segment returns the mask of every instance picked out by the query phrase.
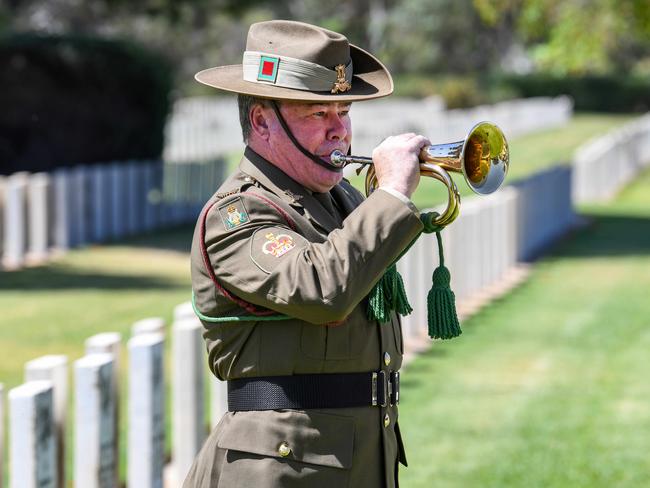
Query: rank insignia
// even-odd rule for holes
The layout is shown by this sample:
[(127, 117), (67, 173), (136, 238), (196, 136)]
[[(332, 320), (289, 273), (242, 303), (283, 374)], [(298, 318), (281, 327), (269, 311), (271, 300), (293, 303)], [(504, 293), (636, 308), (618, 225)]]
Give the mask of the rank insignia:
[[(250, 257), (257, 267), (265, 273), (269, 274), (288, 259), (301, 249), (307, 248), (309, 244), (307, 240), (299, 234), (287, 228), (279, 226), (265, 227), (257, 229), (253, 234), (250, 246)], [(288, 256), (283, 259), (278, 259), (283, 256)], [(295, 247), (296, 251), (292, 251)]]
[(268, 56), (261, 56), (260, 61), (258, 74), (257, 81), (266, 81), (271, 83), (275, 83), (277, 77), (279, 61), (279, 58)]
[(246, 223), (250, 220), (243, 203), (241, 199), (237, 197), (237, 199), (219, 208), (219, 211), (226, 230), (231, 230)]
[(276, 236), (272, 233), (267, 233), (265, 236), (266, 241), (262, 247), (263, 254), (268, 254), (278, 258), (282, 256), (295, 247), (293, 239), (289, 234), (280, 234)]

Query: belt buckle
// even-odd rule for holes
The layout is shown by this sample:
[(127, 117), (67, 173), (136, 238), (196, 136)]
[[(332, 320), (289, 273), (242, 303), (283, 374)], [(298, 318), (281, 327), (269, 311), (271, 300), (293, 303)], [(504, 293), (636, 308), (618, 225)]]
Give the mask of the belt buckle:
[[(392, 387), (384, 371), (380, 369), (380, 371), (372, 373), (372, 393), (371, 402), (372, 406), (379, 406), (384, 407), (388, 406), (389, 399), (391, 395)], [(381, 398), (379, 395), (379, 384), (381, 384)], [(378, 402), (381, 399), (381, 403)]]

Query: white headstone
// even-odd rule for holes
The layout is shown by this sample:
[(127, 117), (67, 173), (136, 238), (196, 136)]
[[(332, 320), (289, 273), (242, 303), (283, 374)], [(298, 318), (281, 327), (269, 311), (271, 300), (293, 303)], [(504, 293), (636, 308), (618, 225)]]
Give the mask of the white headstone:
[(5, 198), (6, 180), (5, 176), (0, 175), (0, 263), (1, 263), (4, 251), (4, 230), (5, 208)]
[(142, 319), (133, 323), (131, 330), (132, 337), (143, 334), (156, 333), (161, 333), (164, 337), (165, 331), (165, 322), (164, 318), (160, 317), (152, 317), (148, 318)]
[(71, 211), (71, 225), (72, 235), (71, 237), (72, 245), (76, 247), (87, 245), (89, 215), (88, 214), (88, 206), (87, 202), (88, 198), (87, 184), (88, 180), (88, 168), (85, 166), (77, 166), (71, 170), (72, 184), (71, 200), (72, 204)]
[(134, 337), (128, 341), (129, 359), (129, 413), (127, 479), (127, 488), (162, 488), (164, 455), (164, 413), (163, 336), (159, 334), (143, 334)]
[(94, 165), (90, 171), (90, 184), (91, 190), (90, 195), (92, 212), (92, 216), (90, 234), (93, 242), (105, 242), (111, 235), (111, 209), (110, 200), (111, 196), (110, 185), (110, 166), (106, 165)]
[(150, 161), (144, 167), (144, 189), (145, 193), (144, 218), (144, 230), (150, 231), (156, 228), (159, 222), (159, 217), (162, 195), (160, 180), (160, 174), (161, 162), (157, 161)]
[(5, 432), (4, 428), (5, 424), (5, 406), (4, 389), (4, 385), (0, 382), (0, 488), (4, 487), (4, 476), (5, 472), (4, 468), (5, 464), (4, 450)]
[(228, 410), (227, 386), (227, 382), (223, 381), (212, 375), (210, 380), (211, 400), (210, 404), (211, 408), (210, 416), (212, 429), (216, 426)]
[(53, 392), (53, 398), (54, 432), (57, 445), (57, 462), (59, 478), (58, 481), (59, 486), (65, 486), (65, 445), (66, 423), (68, 392), (68, 358), (64, 355), (46, 355), (30, 361), (25, 364), (25, 382), (44, 380), (52, 382)]
[(191, 319), (197, 317), (192, 307), (192, 303), (188, 301), (189, 302), (184, 302), (174, 307), (173, 315), (174, 321), (178, 321), (186, 319)]
[(121, 334), (117, 332), (107, 332), (105, 333), (100, 333), (87, 338), (85, 342), (85, 348), (86, 354), (105, 353), (109, 353), (114, 356), (116, 363), (116, 369), (119, 362), (121, 349)]
[(70, 172), (64, 168), (59, 168), (53, 174), (54, 196), (53, 200), (54, 204), (53, 209), (53, 233), (54, 247), (59, 250), (67, 250), (70, 246), (70, 225), (71, 221), (70, 210), (71, 205), (70, 200), (71, 187), (72, 189)]
[(75, 488), (111, 488), (117, 485), (117, 459), (115, 455), (115, 411), (116, 399), (113, 391), (114, 377), (115, 376), (113, 354), (90, 354), (76, 361), (74, 365), (75, 373), (75, 441), (74, 472)]
[(62, 488), (58, 481), (59, 477), (57, 470), (57, 446), (53, 419), (54, 413), (53, 389), (51, 381), (31, 381), (9, 391), (10, 434), (10, 469), (11, 475), (10, 488)]
[(50, 176), (45, 173), (38, 173), (31, 176), (29, 180), (28, 199), (29, 224), (28, 235), (28, 257), (31, 262), (38, 262), (44, 260), (47, 256), (49, 245), (49, 232), (51, 224), (50, 204), (51, 186)]
[(104, 353), (112, 355), (114, 361), (113, 365), (112, 386), (114, 402), (114, 420), (113, 424), (114, 428), (113, 443), (114, 459), (119, 461), (119, 429), (120, 407), (120, 380), (121, 334), (116, 332), (98, 333), (85, 340), (85, 350), (87, 355)]
[(141, 219), (139, 218), (140, 214), (144, 209), (139, 205), (139, 196), (142, 192), (140, 175), (138, 169), (138, 163), (135, 161), (129, 161), (125, 168), (127, 179), (127, 216), (126, 221), (128, 234), (131, 235), (141, 232)]
[(26, 200), (28, 180), (27, 173), (22, 172), (13, 174), (6, 179), (5, 194), (5, 211), (3, 231), (4, 241), (3, 247), (4, 251), (3, 260), (3, 265), (8, 268), (13, 269), (17, 268), (23, 265), (27, 246), (26, 238), (27, 228), (27, 217)]
[(117, 239), (121, 238), (125, 235), (127, 230), (126, 219), (127, 210), (126, 205), (126, 186), (125, 168), (122, 164), (114, 163), (110, 166), (111, 180), (111, 204), (112, 236)]
[(172, 329), (172, 386), (173, 430), (173, 460), (177, 481), (185, 479), (190, 467), (204, 440), (206, 432), (204, 421), (204, 409), (205, 351), (201, 334), (202, 324), (197, 318), (174, 322)]

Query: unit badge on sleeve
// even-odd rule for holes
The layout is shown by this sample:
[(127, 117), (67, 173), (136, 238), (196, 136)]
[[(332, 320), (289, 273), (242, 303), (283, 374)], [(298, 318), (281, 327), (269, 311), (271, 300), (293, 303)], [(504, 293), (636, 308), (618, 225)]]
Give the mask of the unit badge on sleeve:
[(219, 212), (226, 230), (232, 230), (246, 223), (250, 220), (241, 198), (236, 199), (223, 206), (219, 207)]

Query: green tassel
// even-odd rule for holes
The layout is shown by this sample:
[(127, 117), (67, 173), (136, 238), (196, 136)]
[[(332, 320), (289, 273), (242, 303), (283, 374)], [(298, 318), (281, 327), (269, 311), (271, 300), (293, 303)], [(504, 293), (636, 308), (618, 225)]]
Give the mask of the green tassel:
[(405, 290), (404, 283), (402, 277), (400, 273), (396, 271), (396, 279), (397, 283), (396, 292), (396, 307), (395, 309), (397, 313), (403, 316), (409, 315), (413, 310), (410, 304)]
[(438, 243), (440, 262), (439, 267), (434, 270), (432, 278), (432, 287), (427, 296), (428, 320), (428, 330), (430, 338), (449, 339), (459, 336), (462, 333), (457, 315), (455, 304), (455, 296), (450, 287), (451, 276), (449, 271), (444, 265), (444, 259), (442, 243), (440, 231), (436, 231), (436, 235)]
[(367, 314), (369, 320), (376, 320), (382, 323), (389, 322), (391, 311), (394, 311), (402, 315), (407, 315), (412, 312), (404, 287), (402, 278), (397, 269), (394, 263), (387, 270), (380, 280), (376, 284), (370, 292), (368, 305)]

